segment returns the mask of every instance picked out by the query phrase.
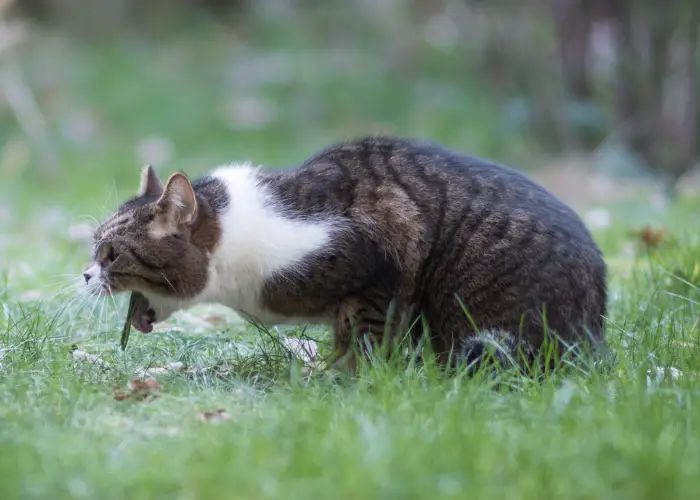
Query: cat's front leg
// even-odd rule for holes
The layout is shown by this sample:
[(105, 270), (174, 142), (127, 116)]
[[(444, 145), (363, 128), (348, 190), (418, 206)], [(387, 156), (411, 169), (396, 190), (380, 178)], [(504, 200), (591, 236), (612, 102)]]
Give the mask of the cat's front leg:
[(382, 324), (360, 299), (354, 299), (342, 304), (338, 309), (333, 331), (333, 347), (332, 370), (354, 377), (357, 373), (358, 355), (368, 360), (370, 351), (380, 345), (383, 332)]
[(359, 348), (362, 347), (353, 342), (352, 334), (347, 321), (340, 321), (335, 324), (333, 335), (333, 351), (331, 367), (332, 371), (340, 373), (351, 377), (357, 374), (357, 352), (353, 350), (354, 344)]

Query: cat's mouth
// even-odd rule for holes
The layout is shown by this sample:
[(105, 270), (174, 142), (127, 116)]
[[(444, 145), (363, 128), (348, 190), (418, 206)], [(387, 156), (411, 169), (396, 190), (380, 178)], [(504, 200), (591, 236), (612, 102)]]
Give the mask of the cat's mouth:
[(157, 321), (155, 310), (150, 305), (149, 301), (143, 296), (139, 294), (136, 301), (130, 320), (132, 325), (139, 331), (143, 333), (151, 333), (153, 330), (153, 326)]

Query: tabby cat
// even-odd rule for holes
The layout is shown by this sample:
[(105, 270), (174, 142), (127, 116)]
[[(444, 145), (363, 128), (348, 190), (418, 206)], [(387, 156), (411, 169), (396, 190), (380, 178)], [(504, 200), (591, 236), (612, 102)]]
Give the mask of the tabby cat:
[(192, 182), (184, 173), (173, 173), (164, 185), (150, 165), (142, 171), (139, 195), (127, 201), (94, 232), (93, 260), (83, 274), (89, 290), (98, 295), (140, 290), (146, 298), (136, 309), (130, 321), (144, 334), (177, 310), (202, 302), (217, 302), (263, 324), (306, 322), (332, 326), (336, 367), (353, 372), (358, 358), (387, 335), (393, 340), (406, 334), (416, 340), (426, 337), (439, 362), (447, 366), (466, 361), (478, 365), (490, 351), (490, 359), (529, 359), (541, 352), (545, 339), (560, 352), (574, 345), (605, 346), (603, 318), (606, 311), (606, 267), (599, 248), (575, 212), (542, 187), (515, 170), (426, 141), (371, 137), (333, 145), (291, 169), (267, 170), (244, 164), (225, 166)]

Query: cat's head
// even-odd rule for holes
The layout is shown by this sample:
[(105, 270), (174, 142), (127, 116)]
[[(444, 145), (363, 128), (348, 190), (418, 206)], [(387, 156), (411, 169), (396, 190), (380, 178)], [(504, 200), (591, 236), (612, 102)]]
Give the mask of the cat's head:
[(220, 235), (217, 219), (206, 202), (197, 197), (187, 176), (182, 173), (172, 174), (164, 185), (151, 166), (147, 166), (142, 171), (140, 188), (137, 196), (125, 202), (105, 221), (94, 232), (92, 258), (83, 275), (87, 287), (93, 294), (113, 294), (136, 290), (140, 292), (181, 299), (193, 297), (205, 287), (208, 277), (209, 253), (218, 242)]

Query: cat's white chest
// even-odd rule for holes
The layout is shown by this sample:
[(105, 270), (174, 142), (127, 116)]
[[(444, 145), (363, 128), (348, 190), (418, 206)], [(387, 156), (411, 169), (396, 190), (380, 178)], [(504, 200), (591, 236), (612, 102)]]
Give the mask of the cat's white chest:
[(261, 265), (244, 265), (240, 260), (237, 264), (213, 260), (210, 269), (210, 278), (208, 286), (197, 301), (214, 302), (230, 308), (245, 318), (257, 321), (267, 326), (279, 324), (314, 323), (323, 323), (323, 319), (298, 316), (288, 316), (277, 314), (264, 307), (261, 294), (265, 279), (260, 274)]
[(218, 256), (213, 256), (209, 269), (209, 278), (207, 286), (199, 300), (215, 302), (228, 307), (240, 314), (250, 316), (259, 321), (266, 323), (276, 318), (262, 307), (261, 294), (263, 283), (260, 274), (261, 268), (260, 264), (252, 261), (222, 259)]
[(294, 317), (280, 317), (262, 307), (261, 292), (266, 282), (279, 272), (304, 272), (303, 263), (306, 256), (331, 244), (333, 233), (340, 228), (336, 220), (321, 217), (300, 219), (289, 214), (278, 199), (263, 186), (254, 169), (248, 166), (223, 167), (211, 174), (225, 184), (230, 203), (220, 215), (221, 239), (216, 249), (210, 255), (207, 285), (195, 302), (216, 302), (265, 323), (288, 323), (303, 319)]

